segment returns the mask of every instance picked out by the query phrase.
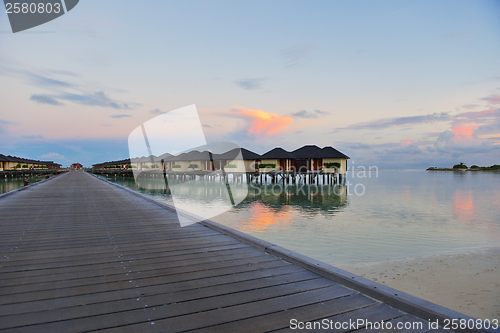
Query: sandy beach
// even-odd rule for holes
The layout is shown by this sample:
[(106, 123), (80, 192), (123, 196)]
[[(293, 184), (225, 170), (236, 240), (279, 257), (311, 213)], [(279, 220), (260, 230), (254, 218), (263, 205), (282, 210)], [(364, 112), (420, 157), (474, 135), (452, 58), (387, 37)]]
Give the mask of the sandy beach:
[(337, 267), (429, 301), (465, 314), (471, 316), (482, 319), (500, 319), (500, 248), (492, 248), (486, 250), (470, 252), (461, 254), (432, 256), (418, 259), (402, 260), (370, 264), (338, 265)]

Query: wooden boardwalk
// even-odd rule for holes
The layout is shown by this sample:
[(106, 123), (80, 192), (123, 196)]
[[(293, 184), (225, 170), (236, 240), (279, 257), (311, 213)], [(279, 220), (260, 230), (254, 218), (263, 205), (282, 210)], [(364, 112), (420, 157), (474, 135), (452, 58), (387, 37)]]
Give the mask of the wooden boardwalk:
[[(179, 227), (176, 214), (152, 202), (82, 172), (71, 172), (18, 192), (0, 198), (0, 332), (41, 332), (62, 333), (100, 331), (111, 332), (256, 332), (289, 330), (291, 318), (303, 322), (328, 318), (336, 322), (363, 319), (373, 322), (423, 322), (423, 330), (407, 330), (415, 333), (431, 331), (426, 321), (325, 277), (201, 224)], [(335, 331), (350, 332), (352, 327)]]

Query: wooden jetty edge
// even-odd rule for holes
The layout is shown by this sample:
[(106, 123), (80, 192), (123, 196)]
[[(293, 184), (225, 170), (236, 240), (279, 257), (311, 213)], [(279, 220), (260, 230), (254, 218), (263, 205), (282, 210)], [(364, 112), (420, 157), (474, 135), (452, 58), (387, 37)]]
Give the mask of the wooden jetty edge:
[[(422, 323), (422, 329), (396, 330), (412, 332), (451, 332), (442, 328), (429, 328), (428, 320), (444, 323), (445, 319), (474, 319), (464, 315), (400, 292), (210, 221), (206, 221), (181, 228), (172, 207), (133, 191), (82, 172), (69, 172), (11, 194), (0, 196), (0, 332), (183, 332), (188, 331), (211, 332), (272, 332), (290, 331), (291, 319), (301, 322), (319, 322), (325, 319), (334, 323), (346, 323), (359, 320), (374, 323)], [(459, 329), (454, 331), (494, 332), (499, 330)], [(352, 326), (333, 330), (343, 332), (353, 331)], [(357, 329), (362, 330), (370, 327), (359, 325)]]

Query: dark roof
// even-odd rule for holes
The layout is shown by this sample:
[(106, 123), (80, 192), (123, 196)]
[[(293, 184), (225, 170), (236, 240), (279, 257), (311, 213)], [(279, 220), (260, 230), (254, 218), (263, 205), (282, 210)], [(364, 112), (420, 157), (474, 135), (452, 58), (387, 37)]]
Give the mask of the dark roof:
[(196, 150), (181, 154), (177, 156), (173, 156), (168, 160), (177, 161), (188, 161), (199, 160), (208, 159), (210, 158), (208, 154), (208, 152), (203, 152), (203, 153)]
[(213, 157), (214, 160), (232, 160), (236, 159), (239, 155), (241, 152), (241, 158), (244, 160), (260, 160), (261, 156), (257, 154), (244, 148), (235, 148), (231, 150), (222, 154), (214, 154)]
[(101, 163), (93, 164), (93, 167), (98, 166), (102, 166), (117, 165), (126, 164), (130, 164), (131, 160), (129, 159), (123, 159), (125, 160), (111, 161)]
[(311, 155), (311, 158), (342, 158), (349, 159), (349, 157), (332, 147), (328, 146), (322, 149)]
[(291, 152), (292, 158), (301, 159), (311, 158), (313, 154), (314, 154), (321, 150), (322, 149), (315, 145), (306, 145)]
[(28, 159), (9, 155), (7, 156), (0, 154), (0, 161), (7, 162), (12, 162), (25, 163), (43, 165), (58, 165), (60, 166), (62, 164), (55, 163), (52, 161), (44, 161)]
[(163, 160), (166, 161), (171, 157), (174, 155), (167, 153), (165, 153), (157, 157), (159, 161)]
[(246, 149), (247, 148), (241, 148), (240, 151), (241, 149), (242, 156), (244, 160), (259, 160), (261, 159), (261, 155), (258, 154)]
[(150, 155), (148, 156), (144, 156), (136, 158), (133, 158), (129, 160), (134, 163), (143, 162), (152, 162), (150, 161), (156, 162), (158, 159), (158, 157), (154, 155)]
[(282, 148), (280, 147), (276, 148), (275, 148), (262, 155), (261, 154), (261, 159), (293, 159), (294, 157), (293, 155)]

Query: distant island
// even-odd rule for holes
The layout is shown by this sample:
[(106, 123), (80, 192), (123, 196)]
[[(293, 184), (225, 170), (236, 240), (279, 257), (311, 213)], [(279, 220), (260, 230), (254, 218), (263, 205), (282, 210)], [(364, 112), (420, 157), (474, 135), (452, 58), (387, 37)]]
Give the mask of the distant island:
[(486, 167), (486, 166), (481, 167), (476, 165), (472, 165), (471, 167), (467, 167), (466, 163), (461, 162), (460, 163), (455, 165), (452, 167), (430, 167), (425, 170), (430, 171), (500, 171), (500, 165), (495, 164), (495, 165), (490, 166)]

